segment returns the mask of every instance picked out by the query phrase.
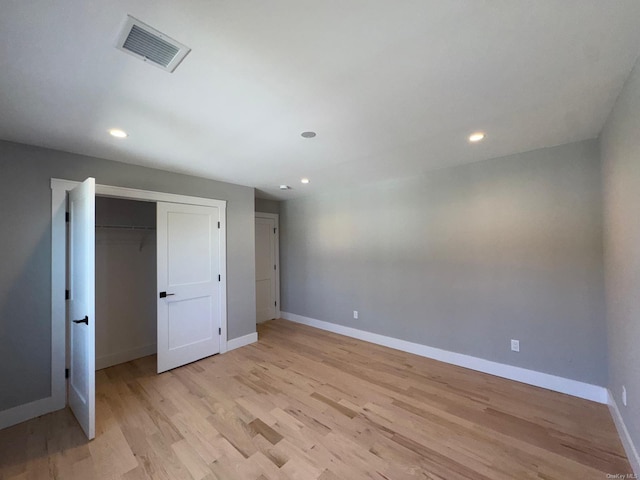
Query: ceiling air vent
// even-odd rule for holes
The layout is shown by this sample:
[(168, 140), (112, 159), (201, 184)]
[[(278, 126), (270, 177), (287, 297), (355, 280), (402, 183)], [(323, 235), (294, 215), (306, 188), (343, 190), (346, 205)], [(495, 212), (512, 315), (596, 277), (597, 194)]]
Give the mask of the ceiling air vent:
[(176, 41), (155, 29), (128, 15), (125, 25), (118, 39), (117, 48), (159, 68), (172, 73), (190, 51), (190, 48)]

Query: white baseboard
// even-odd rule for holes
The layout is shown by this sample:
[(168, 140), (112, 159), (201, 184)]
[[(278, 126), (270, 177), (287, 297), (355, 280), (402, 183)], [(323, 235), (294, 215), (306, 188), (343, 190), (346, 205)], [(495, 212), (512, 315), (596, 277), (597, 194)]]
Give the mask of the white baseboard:
[(281, 318), (380, 345), (474, 370), (513, 380), (604, 404), (608, 401), (607, 389), (603, 387), (532, 370), (491, 361), (471, 356), (411, 342), (336, 324), (306, 317), (288, 312), (282, 312)]
[(155, 354), (157, 352), (157, 348), (155, 344), (152, 344), (143, 346), (95, 358), (95, 369), (99, 370), (123, 363), (146, 356)]
[(254, 343), (258, 341), (258, 336), (257, 332), (255, 332), (250, 334), (227, 341), (227, 351), (229, 351)]
[(14, 407), (0, 412), (0, 430), (42, 415), (64, 408), (64, 406), (57, 405), (53, 397), (46, 397), (48, 398), (41, 399), (25, 404)]
[(640, 478), (640, 456), (627, 429), (616, 402), (610, 390), (607, 390), (608, 396), (608, 404), (610, 412), (612, 416), (627, 456), (637, 479)]

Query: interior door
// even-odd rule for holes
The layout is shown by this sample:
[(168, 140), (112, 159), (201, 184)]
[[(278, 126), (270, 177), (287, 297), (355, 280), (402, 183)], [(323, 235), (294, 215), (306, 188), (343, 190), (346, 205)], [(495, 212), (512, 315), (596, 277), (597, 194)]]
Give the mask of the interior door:
[(220, 238), (219, 229), (220, 213), (218, 207), (209, 207), (158, 202), (157, 210), (158, 334), (157, 350), (158, 358), (158, 373), (172, 369), (220, 352), (220, 328), (222, 324), (220, 273)]
[(69, 266), (69, 300), (68, 304), (70, 369), (69, 374), (69, 405), (89, 440), (95, 438), (95, 179), (89, 178), (69, 192), (68, 200), (69, 216)]
[(276, 317), (276, 275), (278, 274), (276, 264), (276, 224), (275, 219), (271, 218), (256, 217), (255, 222), (256, 290), (256, 320), (258, 323), (272, 319)]

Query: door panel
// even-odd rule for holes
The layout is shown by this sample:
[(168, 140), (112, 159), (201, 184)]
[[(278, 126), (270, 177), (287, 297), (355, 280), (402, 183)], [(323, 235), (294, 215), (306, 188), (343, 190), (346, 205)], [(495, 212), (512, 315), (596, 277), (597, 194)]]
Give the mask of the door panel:
[[(213, 316), (211, 297), (206, 296), (180, 301), (176, 301), (170, 302), (168, 306), (169, 350), (173, 350), (195, 344), (202, 341), (207, 341), (213, 338), (214, 328), (209, 319)], [(187, 322), (184, 321), (185, 318), (190, 320)]]
[(261, 322), (275, 318), (276, 314), (276, 309), (275, 305), (276, 297), (276, 278), (277, 272), (274, 266), (276, 265), (275, 252), (275, 219), (256, 217), (255, 223), (256, 279), (256, 321)]
[(169, 370), (220, 352), (221, 303), (219, 274), (220, 270), (220, 237), (218, 225), (220, 215), (219, 208), (158, 202), (157, 207), (157, 236), (158, 292), (166, 292), (167, 296), (158, 299), (158, 373)]
[(168, 279), (168, 284), (173, 286), (201, 284), (211, 282), (213, 273), (211, 270), (214, 253), (212, 249), (211, 213), (205, 212), (196, 214), (191, 213), (167, 211), (168, 265), (167, 269)]
[(91, 177), (69, 192), (69, 291), (70, 295), (68, 305), (70, 356), (69, 389), (69, 405), (89, 440), (95, 438), (95, 180)]

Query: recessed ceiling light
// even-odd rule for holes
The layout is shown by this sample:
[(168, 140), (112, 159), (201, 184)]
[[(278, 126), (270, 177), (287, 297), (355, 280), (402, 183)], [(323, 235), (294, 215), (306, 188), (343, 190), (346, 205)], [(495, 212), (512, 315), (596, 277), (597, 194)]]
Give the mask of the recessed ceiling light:
[(478, 142), (484, 139), (485, 138), (485, 134), (482, 132), (474, 132), (476, 133), (472, 133), (469, 137), (469, 141), (472, 142)]
[(309, 184), (310, 182), (311, 181), (307, 178), (302, 178), (301, 181), (301, 183), (305, 184)]
[(291, 189), (291, 187), (285, 184), (283, 184), (279, 186), (280, 190), (287, 190)]
[(304, 138), (312, 138), (316, 136), (316, 132), (310, 131), (304, 131), (306, 132), (302, 132), (301, 135)]
[(125, 138), (129, 135), (127, 133), (120, 129), (110, 129), (109, 132), (109, 134), (117, 138)]

